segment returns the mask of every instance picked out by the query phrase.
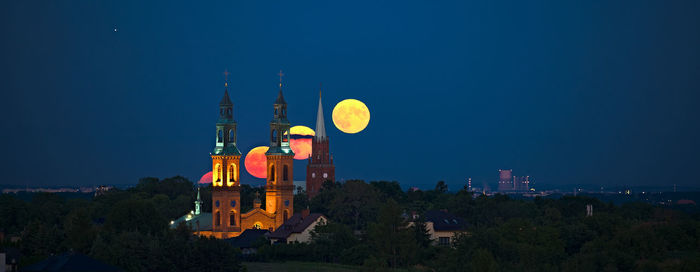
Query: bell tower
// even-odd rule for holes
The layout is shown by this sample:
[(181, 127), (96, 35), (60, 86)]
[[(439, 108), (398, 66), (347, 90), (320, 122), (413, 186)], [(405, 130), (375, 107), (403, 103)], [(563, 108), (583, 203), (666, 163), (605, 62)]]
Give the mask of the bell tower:
[(280, 71), (279, 93), (277, 98), (273, 105), (273, 118), (270, 124), (270, 147), (266, 153), (267, 163), (266, 204), (265, 210), (269, 213), (275, 214), (274, 229), (278, 228), (283, 222), (293, 215), (293, 194), (294, 190), (293, 179), (293, 160), (294, 154), (289, 146), (290, 142), (290, 134), (289, 132), (290, 124), (287, 118), (287, 106), (282, 93), (282, 72)]
[(321, 93), (319, 90), (319, 101), (317, 113), (316, 129), (312, 144), (312, 153), (309, 159), (307, 166), (306, 189), (309, 199), (315, 197), (319, 192), (324, 182), (328, 180), (335, 182), (335, 169), (332, 156), (329, 151), (329, 139), (326, 134), (323, 110), (321, 97)]
[[(212, 224), (214, 232), (239, 232), (240, 228), (240, 162), (241, 154), (236, 145), (236, 141), (237, 133), (236, 128), (237, 124), (233, 118), (233, 104), (230, 99), (228, 92), (228, 83), (225, 81), (225, 90), (224, 95), (219, 105), (219, 116), (216, 126), (216, 142), (214, 150), (211, 154), (212, 162)], [(227, 235), (225, 233), (220, 236), (224, 239)], [(228, 72), (223, 73), (228, 77)]]

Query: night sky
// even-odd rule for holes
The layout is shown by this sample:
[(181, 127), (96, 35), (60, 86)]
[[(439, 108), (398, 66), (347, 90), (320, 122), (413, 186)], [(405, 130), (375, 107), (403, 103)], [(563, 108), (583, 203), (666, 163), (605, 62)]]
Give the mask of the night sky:
[[(439, 180), (445, 180), (452, 190), (461, 188), (469, 176), (477, 187), (486, 181), (494, 188), (500, 169), (513, 169), (515, 175), (530, 175), (535, 182), (573, 188), (574, 184), (695, 186), (699, 184), (700, 142), (700, 1), (372, 1), (355, 1), (205, 1), (160, 1), (3, 1), (0, 5), (0, 76), (2, 127), (1, 185), (69, 185), (132, 184), (144, 176), (166, 177), (182, 175), (196, 181), (210, 169), (218, 107), (224, 88), (223, 70), (229, 69), (230, 92), (238, 125), (238, 146), (244, 154), (257, 145), (266, 145), (280, 69), (284, 70), (284, 93), (291, 123), (314, 127), (319, 83), (323, 83), (326, 123), (338, 179), (397, 180), (405, 187), (431, 188)], [(372, 112), (369, 127), (357, 134), (342, 134), (331, 122), (332, 106), (347, 97), (364, 101)], [(304, 180), (307, 161), (295, 161), (294, 180)], [(244, 184), (264, 184), (241, 170)]]

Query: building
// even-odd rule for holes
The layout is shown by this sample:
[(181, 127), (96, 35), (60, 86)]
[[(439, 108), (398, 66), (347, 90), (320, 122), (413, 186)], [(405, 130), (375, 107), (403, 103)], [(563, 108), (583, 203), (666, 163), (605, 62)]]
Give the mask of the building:
[(433, 210), (425, 212), (424, 216), (427, 230), (433, 243), (437, 245), (451, 245), (455, 237), (459, 233), (466, 232), (467, 225), (465, 220), (443, 210)]
[(269, 237), (272, 243), (292, 243), (296, 242), (301, 243), (307, 243), (311, 241), (311, 231), (317, 226), (326, 224), (328, 221), (326, 217), (321, 214), (315, 213), (309, 213), (309, 210), (305, 210), (300, 214), (295, 214), (279, 228), (270, 234)]
[(514, 187), (512, 177), (512, 169), (505, 170), (499, 169), (499, 174), (498, 191), (504, 192), (505, 191), (512, 191)]
[(219, 238), (228, 238), (237, 236), (247, 229), (264, 229), (273, 231), (283, 224), (293, 213), (293, 197), (294, 187), (292, 179), (293, 175), (293, 160), (294, 154), (289, 146), (290, 133), (286, 133), (290, 127), (290, 123), (287, 118), (287, 105), (282, 94), (282, 73), (280, 72), (279, 94), (273, 105), (273, 117), (270, 123), (270, 146), (266, 153), (267, 163), (267, 179), (265, 189), (266, 205), (265, 209), (261, 209), (259, 198), (256, 202), (253, 209), (244, 213), (240, 209), (240, 180), (241, 154), (236, 144), (237, 134), (237, 124), (233, 116), (233, 106), (228, 93), (228, 87), (226, 82), (224, 95), (219, 104), (219, 116), (216, 126), (216, 145), (211, 155), (212, 161), (212, 231), (201, 231), (202, 235), (213, 236)]
[(203, 213), (202, 211), (201, 204), (203, 203), (201, 200), (199, 188), (198, 188), (196, 201), (194, 203), (196, 208), (187, 214), (181, 217), (170, 222), (170, 228), (176, 228), (182, 221), (186, 224), (198, 234), (202, 232), (212, 232), (212, 213)]
[(333, 164), (333, 159), (329, 151), (329, 140), (326, 134), (324, 120), (321, 94), (319, 91), (319, 101), (317, 115), (315, 136), (312, 142), (312, 152), (307, 166), (306, 189), (308, 197), (312, 198), (318, 194), (323, 184), (326, 180), (335, 181), (335, 168)]
[(249, 229), (242, 232), (239, 236), (231, 238), (225, 239), (234, 247), (240, 249), (243, 255), (249, 255), (257, 253), (258, 241), (263, 238), (267, 240), (267, 236), (271, 233), (267, 230), (257, 229)]
[(504, 170), (499, 168), (499, 172), (498, 191), (501, 192), (525, 192), (529, 191), (529, 176), (513, 176), (512, 169)]

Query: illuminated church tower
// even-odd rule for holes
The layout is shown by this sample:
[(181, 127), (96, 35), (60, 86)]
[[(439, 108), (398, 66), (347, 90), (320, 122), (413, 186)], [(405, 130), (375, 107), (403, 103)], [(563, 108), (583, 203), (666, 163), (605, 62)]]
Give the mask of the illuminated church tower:
[(240, 186), (239, 179), (241, 154), (236, 145), (236, 123), (233, 118), (233, 104), (229, 98), (227, 82), (225, 84), (225, 90), (224, 95), (219, 105), (219, 116), (216, 126), (216, 146), (211, 154), (212, 162), (212, 228), (214, 232), (236, 232), (240, 231)]
[(335, 168), (333, 164), (333, 159), (329, 151), (329, 141), (325, 129), (321, 95), (319, 91), (319, 100), (315, 135), (312, 144), (312, 152), (307, 167), (306, 188), (309, 199), (317, 195), (325, 181), (328, 180), (335, 181)]
[(265, 209), (267, 213), (275, 214), (274, 227), (276, 229), (293, 214), (293, 194), (294, 190), (293, 179), (293, 160), (294, 154), (289, 146), (290, 142), (290, 134), (289, 132), (290, 124), (287, 118), (287, 105), (283, 97), (282, 90), (281, 71), (280, 73), (279, 94), (273, 106), (274, 110), (273, 118), (270, 124), (270, 146), (266, 153), (267, 163), (267, 170), (266, 197), (265, 199), (266, 205)]

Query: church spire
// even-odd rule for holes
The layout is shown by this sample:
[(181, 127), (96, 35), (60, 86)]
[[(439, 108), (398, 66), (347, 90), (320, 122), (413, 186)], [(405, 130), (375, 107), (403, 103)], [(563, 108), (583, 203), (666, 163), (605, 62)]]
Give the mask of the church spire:
[(322, 103), (322, 97), (321, 88), (319, 91), (319, 101), (317, 113), (316, 128), (316, 134), (315, 138), (317, 141), (321, 141), (326, 138), (325, 124), (324, 119)]

